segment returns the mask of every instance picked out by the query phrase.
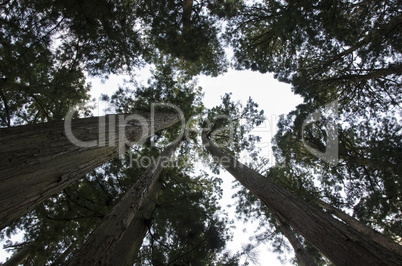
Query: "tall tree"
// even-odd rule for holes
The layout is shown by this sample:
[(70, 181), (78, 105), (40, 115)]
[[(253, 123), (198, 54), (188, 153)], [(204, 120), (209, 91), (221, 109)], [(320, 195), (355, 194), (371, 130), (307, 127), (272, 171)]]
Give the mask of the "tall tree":
[(278, 186), (263, 176), (252, 170), (221, 150), (208, 136), (208, 132), (203, 132), (202, 138), (206, 149), (213, 157), (220, 164), (254, 194), (274, 213), (283, 221), (288, 224), (325, 255), (329, 259), (336, 264), (378, 264), (399, 265), (402, 261), (402, 255), (394, 252), (380, 245), (366, 236), (361, 234), (355, 230), (351, 230), (347, 225), (332, 217), (318, 208), (309, 204), (300, 198), (286, 190)]
[[(71, 254), (81, 246), (89, 234), (104, 217), (115, 204), (121, 196), (132, 184), (145, 169), (143, 167), (135, 168), (128, 168), (129, 159), (124, 161), (117, 157), (86, 175), (85, 177), (78, 180), (67, 187), (60, 193), (54, 195), (45, 201), (28, 214), (18, 219), (11, 225), (4, 229), (2, 233), (8, 235), (18, 230), (25, 233), (22, 241), (18, 243), (7, 243), (7, 249), (20, 252), (24, 246), (32, 244), (35, 247), (41, 247), (43, 248), (33, 250), (25, 262), (26, 265), (40, 265), (49, 264), (58, 265), (65, 264), (67, 259), (71, 257)], [(143, 154), (147, 150), (141, 150)]]
[(23, 263), (25, 259), (31, 255), (31, 253), (35, 251), (35, 247), (33, 243), (29, 244), (24, 247), (16, 253), (9, 259), (4, 263), (1, 265), (6, 266), (12, 266), (19, 265)]
[(138, 256), (139, 251), (142, 245), (148, 231), (150, 222), (152, 222), (152, 217), (156, 207), (158, 203), (159, 195), (162, 188), (162, 184), (161, 180), (157, 180), (153, 187), (148, 193), (141, 205), (141, 206), (135, 214), (132, 220), (122, 236), (117, 243), (116, 246), (109, 256), (111, 258), (113, 258), (113, 263), (120, 265), (133, 265), (135, 260)]
[[(289, 183), (294, 182), (293, 176), (304, 177), (296, 181), (301, 187), (313, 193), (317, 197), (338, 207), (353, 210), (353, 216), (390, 236), (394, 238), (401, 235), (399, 214), (401, 210), (399, 195), (402, 189), (398, 181), (401, 177), (398, 163), (401, 159), (399, 149), (401, 139), (399, 126), (396, 117), (391, 117), (392, 113), (384, 113), (378, 117), (370, 114), (366, 117), (362, 117), (350, 111), (339, 109), (337, 125), (338, 151), (339, 163), (331, 166), (309, 152), (307, 146), (322, 153), (326, 152), (327, 124), (328, 120), (323, 110), (319, 112), (322, 118), (303, 127), (304, 122), (309, 114), (315, 111), (308, 105), (304, 104), (299, 106), (285, 118), (284, 116), (278, 124), (279, 130), (274, 139), (274, 147), (277, 163), (285, 169), (288, 174), (285, 178), (289, 178)], [(314, 173), (320, 173), (319, 178)], [(314, 183), (320, 186), (315, 188)], [(392, 220), (386, 217), (394, 217)]]
[(296, 255), (297, 260), (298, 264), (302, 265), (303, 266), (315, 266), (316, 264), (313, 259), (305, 248), (296, 236), (294, 232), (289, 225), (278, 219), (280, 224), (280, 228), (283, 233), (289, 241), (293, 248)]
[[(28, 235), (26, 240), (35, 239), (37, 235), (53, 235), (53, 238), (43, 238), (39, 241), (35, 241), (36, 245), (46, 246), (45, 250), (33, 254), (27, 263), (48, 263), (58, 261), (63, 262), (77, 248), (96, 222), (103, 214), (103, 210), (115, 202), (114, 195), (123, 193), (126, 189), (120, 187), (127, 183), (125, 175), (136, 176), (141, 167), (143, 159), (148, 160), (156, 154), (150, 154), (142, 147), (137, 147), (133, 149), (133, 157), (126, 160), (135, 164), (128, 168), (121, 164), (116, 164), (117, 160), (104, 166), (95, 173), (97, 183), (101, 181), (100, 186), (96, 186), (101, 196), (90, 197), (92, 189), (86, 189), (88, 182), (80, 182), (65, 189), (65, 193), (45, 202), (45, 207), (34, 211), (31, 215), (45, 225), (38, 227), (38, 225), (29, 227), (29, 222), (22, 226), (28, 226)], [(112, 98), (119, 112), (132, 112), (136, 108), (147, 109), (155, 102), (175, 102), (187, 114), (191, 115), (197, 113), (196, 109), (203, 108), (199, 103), (198, 89), (192, 87), (196, 84), (192, 82), (185, 83), (182, 78), (175, 80), (177, 76), (169, 70), (168, 65), (153, 73), (159, 78), (152, 79), (149, 83), (149, 87), (139, 87), (134, 94), (122, 90), (117, 93)], [(114, 258), (124, 261), (129, 264), (135, 257), (143, 238), (149, 227), (152, 216), (156, 213), (155, 209), (156, 205), (155, 199), (145, 199), (145, 203), (141, 207), (140, 212), (137, 212), (118, 245)], [(195, 210), (193, 216), (197, 217), (197, 223), (206, 224), (205, 217), (212, 217), (215, 210), (210, 202), (206, 207)], [(180, 132), (182, 128), (173, 127), (162, 134), (156, 133), (153, 137), (153, 144), (159, 146), (158, 140), (166, 141), (166, 138), (174, 139), (178, 136), (175, 132)], [(178, 255), (183, 259), (188, 260), (193, 253), (184, 253), (193, 248), (189, 243), (183, 245), (182, 253), (171, 254), (172, 259)], [(52, 228), (57, 221), (66, 221), (66, 230), (50, 230), (50, 234), (46, 228)], [(208, 235), (198, 245), (198, 250), (210, 243), (208, 239), (214, 236)], [(64, 213), (59, 210), (70, 209), (71, 206), (80, 206), (79, 210)], [(211, 248), (207, 248), (208, 252), (203, 253), (206, 258), (211, 257), (213, 253)], [(170, 211), (165, 219), (178, 220), (180, 225), (181, 216), (172, 219)], [(190, 197), (194, 199), (184, 198), (180, 200), (193, 204), (196, 198)], [(192, 190), (195, 195), (200, 188), (195, 183)], [(102, 176), (110, 176), (106, 182), (98, 179)], [(197, 214), (205, 210), (209, 212), (207, 216)], [(72, 238), (79, 240), (73, 243), (64, 240)], [(186, 157), (191, 156), (187, 153), (184, 150), (180, 152)], [(171, 233), (181, 229), (177, 228), (171, 228)], [(90, 183), (96, 183), (91, 174)], [(62, 200), (66, 194), (68, 199), (66, 203)], [(142, 154), (138, 158), (136, 154), (137, 150)], [(98, 202), (97, 206), (92, 206), (92, 202)], [(57, 232), (64, 232), (61, 238)], [(197, 234), (203, 231), (197, 231), (194, 237), (198, 238)], [(180, 194), (180, 190), (176, 190), (175, 195)], [(99, 209), (99, 212), (92, 212), (93, 209)], [(156, 191), (156, 196), (162, 191)], [(101, 206), (105, 200), (106, 206)], [(76, 235), (77, 230), (82, 234)], [(43, 215), (47, 210), (51, 212)], [(54, 242), (59, 243), (57, 248)], [(202, 254), (198, 253), (199, 260)], [(190, 169), (188, 163), (186, 170)], [(170, 175), (175, 174), (170, 170)], [(102, 195), (107, 197), (102, 200)], [(88, 210), (85, 213), (85, 205)], [(135, 240), (132, 236), (138, 236)], [(178, 182), (189, 182), (188, 180)], [(191, 106), (194, 101), (195, 106)], [(146, 145), (152, 143), (148, 141)], [(79, 224), (79, 229), (75, 228)]]
[(149, 136), (154, 132), (173, 125), (181, 119), (180, 114), (163, 112), (156, 112), (154, 117), (148, 112), (137, 111), (131, 118), (125, 120), (123, 116), (109, 115), (107, 123), (105, 117), (96, 117), (71, 120), (70, 130), (79, 141), (87, 141), (81, 147), (70, 141), (63, 125), (66, 121), (58, 121), (40, 124), (1, 129), (0, 133), (1, 153), (1, 165), (0, 169), (1, 177), (1, 219), (0, 228), (7, 226), (10, 222), (31, 210), (45, 199), (61, 190), (86, 173), (101, 165), (119, 154), (119, 149), (125, 149), (126, 139), (133, 143)]
[(115, 262), (118, 256), (124, 255), (120, 251), (114, 249), (119, 245), (119, 241), (124, 238), (124, 234), (128, 232), (127, 229), (145, 200), (150, 194), (154, 190), (154, 186), (157, 182), (161, 172), (181, 142), (177, 141), (165, 149), (147, 169), (133, 186), (112, 209), (110, 213), (106, 216), (104, 220), (92, 233), (84, 244), (69, 263), (71, 265), (106, 264), (110, 264)]
[[(328, 265), (329, 262), (323, 255), (287, 224), (282, 221), (261, 201), (250, 191), (237, 181), (235, 186), (239, 189), (233, 197), (237, 200), (236, 205), (236, 215), (245, 221), (253, 220), (259, 222), (259, 228), (254, 237), (257, 245), (266, 242), (268, 246), (272, 247), (272, 251), (277, 254), (281, 261), (285, 260), (289, 251), (293, 248), (294, 254), (292, 261), (303, 264)], [(288, 180), (283, 178), (284, 172), (282, 167), (278, 166), (271, 167), (265, 171), (261, 172), (261, 166), (247, 165), (252, 169), (279, 185), (303, 198), (302, 194), (298, 189), (300, 184), (293, 180)], [(313, 195), (314, 191), (308, 191)], [(292, 182), (290, 186), (287, 182)], [(262, 162), (263, 165), (268, 162)], [(287, 242), (283, 240), (286, 238)]]

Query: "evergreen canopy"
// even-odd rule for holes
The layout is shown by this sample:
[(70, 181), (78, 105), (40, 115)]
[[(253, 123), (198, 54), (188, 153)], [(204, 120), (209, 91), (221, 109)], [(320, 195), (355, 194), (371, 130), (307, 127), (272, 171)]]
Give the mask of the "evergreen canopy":
[[(0, 155), (1, 216), (1, 238), (14, 255), (5, 265), (61, 265), (86, 263), (142, 265), (238, 265), (261, 242), (268, 241), (279, 254), (289, 247), (281, 240), (286, 237), (296, 253), (294, 262), (303, 265), (321, 265), (333, 263), (385, 263), (399, 265), (402, 261), (402, 187), (401, 182), (402, 140), (401, 115), (402, 61), (402, 3), (396, 0), (320, 1), (252, 1), (228, 0), (136, 1), (132, 0), (68, 1), (55, 0), (33, 1), (8, 1), (0, 2)], [(264, 113), (250, 97), (244, 106), (233, 101), (230, 93), (221, 96), (221, 105), (209, 109), (204, 106), (202, 88), (197, 85), (197, 75), (221, 76), (229, 68), (273, 73), (279, 81), (289, 83), (294, 93), (302, 96), (304, 102), (279, 120), (277, 133), (272, 141), (276, 165), (268, 168), (255, 145), (261, 138), (252, 134), (252, 130), (264, 121)], [(123, 126), (130, 141), (139, 141), (138, 123), (129, 120), (115, 126), (112, 114), (98, 119), (92, 116), (88, 76), (106, 79), (112, 74), (129, 76), (130, 80), (111, 94), (102, 96), (115, 115), (144, 114), (150, 129), (140, 144), (122, 143), (123, 155), (114, 146)], [(262, 229), (250, 245), (236, 252), (226, 250), (226, 244), (232, 237), (230, 228), (233, 221), (218, 203), (222, 195), (220, 172), (224, 168), (237, 178), (236, 211), (239, 218), (258, 220)], [(81, 148), (67, 141), (63, 121), (77, 104), (80, 108), (73, 116), (75, 135), (98, 143), (98, 147)], [(337, 164), (329, 163), (311, 153), (311, 149), (325, 154), (329, 139), (337, 139)], [(136, 72), (146, 64), (150, 64), (151, 76), (146, 85), (136, 81)], [(103, 122), (108, 125), (107, 142), (100, 144), (101, 132), (96, 130)], [(333, 114), (323, 108), (330, 103), (336, 104), (336, 123), (332, 132)], [(13, 243), (8, 239), (19, 230), (25, 233), (22, 242)], [(238, 163), (247, 155), (254, 160), (247, 166)], [(159, 115), (155, 121), (147, 117), (154, 111)], [(321, 119), (306, 123), (313, 113)], [(167, 154), (169, 159), (164, 166), (159, 159)], [(200, 161), (208, 171), (195, 167)]]

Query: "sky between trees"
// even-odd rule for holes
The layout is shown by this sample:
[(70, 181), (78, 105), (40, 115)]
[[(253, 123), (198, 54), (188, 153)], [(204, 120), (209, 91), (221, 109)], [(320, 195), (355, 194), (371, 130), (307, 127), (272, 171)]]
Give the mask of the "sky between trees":
[[(0, 5), (0, 99), (0, 156), (0, 198), (1, 238), (6, 239), (19, 229), (26, 233), (17, 243), (7, 242), (6, 246), (25, 259), (27, 265), (86, 261), (82, 254), (89, 254), (98, 262), (106, 262), (109, 253), (91, 249), (93, 242), (105, 246), (100, 228), (110, 228), (110, 253), (123, 254), (123, 248), (132, 246), (137, 259), (127, 249), (121, 259), (139, 264), (197, 264), (236, 265), (253, 260), (253, 244), (229, 253), (225, 248), (230, 238), (230, 216), (225, 214), (225, 208), (216, 204), (221, 195), (221, 175), (226, 168), (240, 182), (232, 202), (237, 216), (244, 220), (257, 220), (262, 229), (251, 244), (266, 240), (279, 253), (284, 250), (283, 240), (285, 236), (297, 251), (297, 263), (312, 265), (355, 262), (373, 263), (386, 261), (397, 264), (401, 259), (401, 196), (401, 78), (402, 26), (399, 1), (192, 1), (3, 1)], [(178, 116), (160, 105), (157, 114), (157, 131), (141, 146), (118, 146), (127, 152), (117, 160), (116, 133), (121, 126), (130, 131), (129, 139), (134, 141), (141, 135), (135, 120), (116, 127), (112, 115), (97, 121), (92, 115), (104, 115), (102, 106), (110, 107), (109, 113), (141, 114), (145, 123), (152, 124), (149, 111), (153, 103), (163, 103), (179, 106), (186, 119), (202, 114), (202, 119), (192, 121), (172, 158), (188, 162), (165, 168), (157, 177), (149, 173), (154, 166), (130, 168), (128, 158), (159, 158), (169, 143), (179, 135)], [(109, 123), (107, 145), (81, 149), (67, 140), (62, 121), (73, 107), (79, 105), (79, 111), (74, 115), (73, 126), (76, 136), (94, 141), (101, 134), (96, 130), (102, 122)], [(138, 186), (144, 191), (133, 206), (137, 206), (116, 228), (110, 226), (113, 217), (126, 217), (119, 208), (128, 204), (126, 193)], [(336, 164), (332, 164), (315, 154), (323, 154), (336, 149)], [(89, 84), (89, 77), (106, 80), (108, 88)], [(145, 65), (152, 65), (146, 78), (134, 74)], [(322, 107), (335, 102), (336, 119)], [(193, 172), (199, 161), (212, 172)], [(130, 81), (117, 87), (114, 77), (125, 77)], [(254, 158), (239, 168), (232, 166), (247, 157)], [(136, 240), (123, 245), (131, 234), (143, 235)], [(216, 156), (228, 158), (230, 165), (214, 160)], [(275, 157), (275, 165), (263, 159), (271, 155)], [(127, 229), (132, 222), (138, 229)], [(277, 132), (271, 129), (272, 124), (277, 124)], [(313, 115), (314, 121), (305, 124)]]

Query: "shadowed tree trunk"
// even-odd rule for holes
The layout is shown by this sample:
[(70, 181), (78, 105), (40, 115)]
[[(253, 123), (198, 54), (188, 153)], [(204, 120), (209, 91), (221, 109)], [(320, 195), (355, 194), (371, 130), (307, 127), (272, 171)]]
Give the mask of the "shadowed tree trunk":
[[(71, 120), (71, 127), (64, 126), (65, 121), (60, 121), (0, 129), (0, 229), (4, 228), (14, 220), (25, 214), (50, 196), (59, 192), (80, 177), (118, 155), (125, 148), (126, 140), (131, 144), (151, 135), (156, 131), (169, 127), (181, 119), (179, 114), (169, 113), (157, 113), (153, 115), (147, 112), (137, 112), (130, 115), (109, 115), (105, 117), (95, 117)], [(81, 141), (80, 147), (76, 144)], [(71, 128), (71, 133), (67, 131)]]
[(255, 171), (242, 164), (230, 155), (228, 155), (209, 139), (205, 131), (202, 135), (203, 144), (216, 162), (217, 162), (236, 178), (240, 183), (248, 189), (266, 205), (270, 211), (284, 222), (292, 227), (295, 231), (301, 235), (311, 244), (336, 265), (402, 265), (402, 254), (398, 254), (391, 250), (384, 247), (365, 235), (360, 233), (346, 224), (332, 217), (329, 213), (325, 213), (317, 207), (309, 204), (302, 199), (283, 188), (277, 185)]
[(306, 250), (296, 236), (294, 232), (290, 227), (290, 226), (282, 221), (278, 218), (277, 219), (278, 223), (279, 221), (281, 231), (289, 241), (293, 248), (296, 255), (298, 264), (304, 266), (316, 266), (316, 264), (313, 259)]
[[(118, 250), (122, 245), (127, 244), (128, 239), (133, 232), (128, 232), (128, 230), (135, 230), (133, 237), (142, 237), (136, 241), (141, 241), (145, 235), (143, 225), (138, 230), (130, 225), (147, 197), (151, 195), (154, 190), (154, 185), (158, 183), (159, 176), (164, 167), (168, 164), (169, 159), (181, 142), (181, 140), (167, 147), (147, 169), (140, 177), (136, 183), (131, 187), (103, 220), (99, 226), (92, 232), (85, 243), (81, 248), (74, 256), (68, 265), (130, 265), (126, 264), (115, 263), (118, 261), (123, 263), (129, 260), (134, 248), (130, 248), (124, 247), (125, 255), (122, 250)], [(121, 257), (128, 256), (125, 258)]]
[(117, 244), (115, 249), (111, 252), (110, 257), (114, 259), (115, 265), (133, 265), (136, 258), (140, 249), (147, 232), (149, 229), (152, 217), (152, 214), (155, 209), (157, 201), (158, 195), (162, 187), (162, 183), (158, 180), (152, 189), (149, 196), (145, 198), (140, 209), (136, 212), (134, 217), (129, 226), (122, 236), (120, 240)]

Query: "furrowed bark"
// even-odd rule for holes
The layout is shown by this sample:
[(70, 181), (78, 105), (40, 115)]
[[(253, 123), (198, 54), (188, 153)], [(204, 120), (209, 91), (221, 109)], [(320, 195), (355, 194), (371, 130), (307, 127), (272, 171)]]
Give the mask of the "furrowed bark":
[(152, 214), (156, 206), (157, 200), (158, 195), (162, 187), (162, 183), (158, 180), (152, 189), (149, 196), (145, 198), (143, 203), (141, 207), (138, 212), (136, 212), (134, 217), (129, 226), (122, 236), (120, 240), (117, 244), (115, 249), (111, 252), (110, 257), (114, 259), (115, 265), (133, 265), (150, 225), (152, 218)]
[(126, 147), (125, 139), (132, 144), (152, 135), (156, 131), (161, 130), (174, 124), (181, 119), (179, 114), (171, 113), (157, 113), (153, 115), (147, 112), (137, 112), (129, 115), (109, 115), (105, 117), (95, 117), (72, 120), (71, 129), (73, 136), (78, 140), (92, 143), (86, 147), (78, 146), (69, 140), (65, 127), (65, 121), (60, 121), (0, 129), (0, 229), (4, 228), (14, 220), (27, 213), (44, 200), (57, 193), (88, 172), (117, 156)]
[[(125, 264), (116, 264), (116, 260), (122, 259), (118, 249), (123, 244), (119, 241), (127, 241), (128, 234), (128, 229), (135, 229), (129, 227), (147, 197), (151, 195), (155, 185), (159, 178), (161, 172), (171, 156), (180, 144), (179, 141), (167, 147), (139, 178), (139, 179), (113, 208), (96, 229), (90, 235), (85, 243), (81, 248), (74, 256), (68, 265), (127, 265)], [(136, 237), (143, 237), (142, 232), (137, 232)], [(132, 251), (126, 249), (127, 254)]]
[(298, 264), (304, 266), (316, 266), (316, 264), (313, 259), (309, 254), (295, 235), (294, 231), (290, 228), (290, 226), (279, 219), (277, 218), (278, 221), (280, 225), (280, 228), (282, 232), (289, 241), (293, 248), (296, 255)]
[(346, 223), (352, 228), (361, 233), (366, 235), (378, 243), (387, 248), (401, 255), (402, 257), (402, 246), (391, 239), (369, 227), (368, 227), (353, 217), (344, 212), (321, 200), (317, 199), (316, 202), (318, 205), (326, 210), (330, 213), (335, 215)]
[(207, 150), (215, 160), (264, 203), (273, 213), (290, 226), (336, 265), (402, 265), (402, 256), (384, 247), (365, 235), (360, 233), (346, 224), (336, 219), (329, 214), (324, 212), (317, 207), (309, 204), (302, 199), (283, 188), (270, 181), (265, 177), (252, 170), (221, 150), (218, 146), (211, 141), (204, 132), (202, 135), (203, 142)]

